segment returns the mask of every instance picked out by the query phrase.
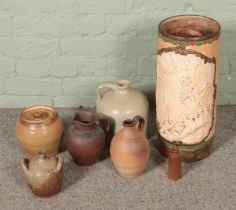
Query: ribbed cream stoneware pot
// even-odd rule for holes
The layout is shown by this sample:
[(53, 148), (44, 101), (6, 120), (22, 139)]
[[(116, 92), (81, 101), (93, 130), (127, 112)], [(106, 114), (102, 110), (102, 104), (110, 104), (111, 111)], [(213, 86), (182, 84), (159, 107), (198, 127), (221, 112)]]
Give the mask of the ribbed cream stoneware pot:
[(21, 160), (21, 165), (25, 175), (28, 184), (34, 194), (40, 197), (47, 197), (52, 196), (60, 192), (63, 179), (64, 176), (63, 167), (64, 158), (62, 154), (60, 154), (56, 156), (48, 157), (46, 153), (38, 153), (40, 154), (36, 156), (31, 159), (25, 158)]
[[(99, 84), (97, 88), (97, 99), (96, 108), (98, 113), (104, 114), (111, 118), (113, 122), (113, 127), (114, 133), (118, 132), (122, 127), (122, 122), (126, 119), (132, 118), (137, 115), (139, 115), (143, 117), (146, 123), (144, 129), (145, 134), (147, 129), (149, 106), (148, 101), (145, 95), (140, 91), (134, 88), (130, 87), (130, 82), (126, 80), (119, 80), (116, 82), (104, 82)], [(102, 94), (102, 89), (107, 89), (108, 91)]]
[(212, 19), (207, 17), (195, 15), (181, 15), (168, 18), (162, 21), (159, 25), (159, 37), (157, 55), (157, 78), (156, 97), (157, 125), (160, 137), (158, 141), (158, 147), (161, 152), (166, 155), (169, 149), (177, 145), (180, 152), (186, 160), (192, 161), (202, 159), (210, 154), (215, 130), (216, 112), (217, 74), (218, 70), (219, 50), (220, 24)]
[(52, 156), (58, 153), (58, 151), (63, 131), (64, 128), (62, 120), (56, 111), (52, 107), (46, 106), (34, 106), (24, 110), (20, 115), (19, 119), (17, 120), (16, 129), (16, 137), (19, 141), (27, 156), (30, 157), (37, 155), (40, 152), (46, 152), (48, 156)]

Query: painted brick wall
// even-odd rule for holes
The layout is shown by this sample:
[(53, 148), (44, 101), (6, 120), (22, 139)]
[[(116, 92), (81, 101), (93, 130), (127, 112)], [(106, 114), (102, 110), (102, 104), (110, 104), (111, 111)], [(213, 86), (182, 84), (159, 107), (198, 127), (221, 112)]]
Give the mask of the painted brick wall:
[(108, 81), (114, 81), (122, 78), (131, 80), (134, 86), (145, 92), (152, 101), (154, 101), (155, 81), (157, 25), (160, 20), (169, 16), (187, 13), (206, 15), (216, 19), (222, 24), (222, 43), (220, 73), (220, 88), (218, 96), (219, 104), (236, 104), (236, 0), (217, 1), (213, 0), (183, 0), (179, 1), (173, 0), (41, 0), (0, 0), (0, 107), (22, 107), (37, 104), (47, 104), (59, 107), (67, 107), (83, 105), (88, 106), (95, 106), (95, 90), (97, 82)]

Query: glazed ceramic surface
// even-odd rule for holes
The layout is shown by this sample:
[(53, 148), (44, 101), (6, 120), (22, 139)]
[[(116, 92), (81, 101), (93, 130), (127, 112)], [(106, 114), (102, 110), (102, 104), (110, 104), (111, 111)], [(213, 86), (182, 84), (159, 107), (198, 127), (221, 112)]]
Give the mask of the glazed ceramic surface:
[(140, 175), (143, 171), (146, 164), (148, 160), (150, 151), (148, 142), (143, 131), (144, 122), (143, 117), (137, 116), (132, 120), (127, 120), (123, 121), (123, 128), (119, 131), (117, 133), (113, 138), (111, 143), (110, 152), (111, 158), (118, 172), (121, 176), (129, 178), (133, 178)]
[(169, 18), (163, 21), (159, 25), (159, 32), (160, 36), (159, 40), (157, 56), (157, 78), (156, 99), (157, 123), (159, 132), (162, 138), (171, 143), (175, 141), (181, 141), (183, 145), (194, 145), (202, 143), (212, 139), (215, 130), (216, 108), (217, 75), (218, 69), (219, 43), (220, 25), (215, 21), (209, 18), (195, 15), (184, 15)]
[(179, 152), (178, 148), (172, 148), (169, 150), (168, 157), (168, 178), (175, 181), (181, 179), (182, 173), (182, 156)]
[(64, 158), (61, 154), (56, 156), (51, 157), (47, 157), (46, 153), (39, 153), (39, 155), (31, 159), (24, 158), (21, 162), (22, 167), (26, 177), (27, 182), (31, 189), (34, 194), (41, 197), (46, 197), (51, 196), (60, 192), (63, 179), (64, 175), (63, 168), (63, 162)]
[[(114, 133), (118, 132), (122, 127), (122, 123), (125, 119), (132, 118), (137, 115), (139, 115), (143, 117), (146, 123), (144, 128), (144, 132), (146, 133), (147, 127), (149, 107), (147, 99), (144, 94), (137, 90), (129, 86), (130, 81), (124, 80), (120, 80), (114, 83), (112, 82), (105, 82), (98, 85), (97, 90), (97, 105), (96, 103), (97, 112), (102, 113), (108, 116), (113, 120), (114, 126)], [(107, 89), (109, 90), (102, 95), (102, 89)]]
[(58, 153), (59, 146), (64, 127), (61, 118), (53, 108), (48, 106), (35, 106), (26, 109), (21, 113), (16, 125), (16, 136), (25, 152), (27, 156), (31, 157), (36, 155), (40, 152), (46, 152), (50, 157)]
[(65, 137), (68, 150), (71, 155), (77, 164), (82, 165), (89, 165), (94, 163), (97, 161), (105, 146), (105, 133), (98, 123), (101, 119), (102, 120), (106, 121), (106, 131), (109, 131), (110, 123), (109, 118), (102, 114), (95, 114), (94, 112), (86, 111), (80, 111), (75, 115), (73, 123), (70, 127)]

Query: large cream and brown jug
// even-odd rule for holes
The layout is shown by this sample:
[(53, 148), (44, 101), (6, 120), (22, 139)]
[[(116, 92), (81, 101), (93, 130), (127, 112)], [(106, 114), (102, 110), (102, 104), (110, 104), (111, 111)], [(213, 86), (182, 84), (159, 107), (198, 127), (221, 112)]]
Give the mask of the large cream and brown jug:
[[(98, 113), (102, 113), (108, 116), (112, 119), (113, 123), (113, 129), (114, 133), (118, 132), (122, 127), (122, 123), (125, 119), (132, 118), (137, 115), (139, 115), (143, 117), (146, 123), (144, 129), (145, 134), (147, 129), (149, 106), (148, 101), (145, 95), (137, 89), (130, 87), (130, 82), (126, 80), (119, 80), (116, 82), (104, 82), (99, 84), (97, 88), (97, 102), (96, 107)], [(103, 94), (101, 93), (102, 89), (110, 89)]]
[[(216, 99), (219, 50), (219, 43), (220, 27), (219, 23), (212, 19), (207, 17), (195, 15), (182, 15), (171, 17), (164, 20), (159, 24), (159, 38), (157, 54), (157, 81), (156, 96), (157, 124), (160, 136), (158, 143), (159, 150), (166, 155), (170, 148), (177, 146), (180, 152), (185, 160), (198, 160), (203, 158), (210, 154), (215, 129), (216, 115)], [(178, 147), (174, 142), (179, 142)]]
[(34, 106), (24, 110), (20, 115), (16, 125), (16, 136), (25, 152), (28, 157), (36, 156), (40, 152), (46, 152), (50, 156), (54, 155), (58, 153), (60, 143), (62, 134), (64, 128), (62, 120), (56, 111), (52, 107), (46, 106)]

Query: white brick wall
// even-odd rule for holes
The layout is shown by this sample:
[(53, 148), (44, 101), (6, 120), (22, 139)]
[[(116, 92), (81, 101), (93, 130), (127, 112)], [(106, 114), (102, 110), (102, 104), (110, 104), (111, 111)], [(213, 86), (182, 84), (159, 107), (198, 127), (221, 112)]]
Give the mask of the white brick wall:
[(107, 81), (114, 81), (121, 78), (131, 80), (134, 86), (145, 92), (154, 104), (156, 60), (157, 25), (160, 20), (173, 15), (188, 13), (207, 15), (218, 20), (222, 26), (222, 38), (220, 76), (219, 104), (236, 104), (236, 0), (215, 1), (211, 0), (204, 1), (194, 0), (184, 0), (180, 1), (170, 0), (52, 0), (0, 0), (0, 107), (22, 107), (37, 104), (47, 104), (61, 107), (80, 106), (95, 106), (95, 90), (98, 82)]

